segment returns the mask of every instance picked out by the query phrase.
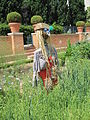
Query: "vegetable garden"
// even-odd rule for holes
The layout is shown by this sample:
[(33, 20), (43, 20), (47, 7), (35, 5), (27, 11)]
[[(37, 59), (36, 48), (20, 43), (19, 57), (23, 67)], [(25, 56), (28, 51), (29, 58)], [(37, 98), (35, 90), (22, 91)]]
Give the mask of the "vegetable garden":
[[(90, 43), (88, 43), (85, 47), (85, 44), (81, 43), (81, 45), (77, 44), (73, 47), (69, 45), (69, 46), (66, 53), (64, 53), (65, 59), (62, 58), (64, 57), (61, 57), (61, 53), (58, 53), (59, 61), (63, 60), (65, 60), (65, 65), (61, 66), (61, 63), (59, 69), (60, 71), (58, 85), (54, 87), (54, 89), (50, 91), (48, 95), (47, 94), (45, 90), (41, 85), (41, 81), (39, 81), (38, 86), (33, 88), (32, 85), (32, 68), (31, 66), (28, 70), (24, 70), (24, 63), (22, 66), (22, 70), (20, 65), (10, 66), (9, 68), (5, 68), (0, 70), (0, 120), (89, 120), (90, 116), (89, 111), (90, 113), (90, 59), (87, 55), (87, 53), (89, 57), (90, 53), (90, 46), (89, 48)], [(78, 52), (78, 49), (82, 48), (80, 49), (87, 48), (85, 49), (87, 50), (82, 53)], [(81, 54), (86, 54), (83, 58)], [(76, 50), (78, 53), (78, 58), (77, 55)], [(21, 87), (20, 85), (22, 85), (22, 89)], [(88, 48), (88, 53), (87, 51)]]

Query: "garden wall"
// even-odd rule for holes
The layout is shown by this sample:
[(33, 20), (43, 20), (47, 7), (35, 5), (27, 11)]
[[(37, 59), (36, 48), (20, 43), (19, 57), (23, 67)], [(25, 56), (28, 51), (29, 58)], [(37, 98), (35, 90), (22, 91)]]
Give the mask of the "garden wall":
[(79, 41), (79, 34), (52, 34), (51, 36), (51, 40), (52, 44), (56, 47), (55, 48), (63, 49), (67, 47), (67, 41), (70, 40), (71, 44), (73, 44)]
[[(23, 37), (23, 33), (12, 33), (8, 34), (8, 36), (0, 36), (0, 56), (3, 55), (9, 55), (14, 54), (12, 55), (19, 53), (23, 53), (24, 51)], [(73, 44), (81, 40), (79, 39), (82, 39), (82, 35), (78, 34), (51, 34), (51, 41), (54, 47), (55, 45), (55, 48), (60, 49), (66, 49), (67, 45), (67, 41), (70, 40), (71, 42), (71, 44)], [(38, 48), (38, 41), (36, 37), (36, 34), (34, 33), (32, 33), (33, 43), (36, 48)]]
[(24, 49), (23, 38), (23, 33), (9, 33), (8, 36), (0, 36), (0, 56), (9, 55), (14, 55), (20, 53), (18, 54), (23, 53), (24, 53)]
[[(58, 49), (66, 49), (67, 45), (67, 41), (70, 40), (71, 42), (71, 44), (73, 44), (81, 40), (80, 39), (79, 37), (82, 37), (78, 34), (51, 34), (51, 41), (53, 46)], [(33, 44), (37, 49), (39, 45), (38, 42), (36, 35), (36, 33), (33, 33), (32, 36), (33, 40)]]
[(0, 36), (0, 56), (12, 54), (12, 41), (10, 36)]

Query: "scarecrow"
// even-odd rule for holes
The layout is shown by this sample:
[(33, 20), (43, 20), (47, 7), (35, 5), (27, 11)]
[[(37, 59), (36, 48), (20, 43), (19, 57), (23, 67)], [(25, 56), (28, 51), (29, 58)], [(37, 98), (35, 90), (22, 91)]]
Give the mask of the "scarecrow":
[(33, 86), (35, 86), (35, 82), (37, 86), (38, 82), (39, 79), (37, 78), (40, 77), (42, 79), (43, 85), (44, 86), (46, 90), (48, 90), (52, 88), (58, 83), (58, 77), (57, 73), (58, 67), (58, 61), (56, 49), (52, 46), (50, 36), (50, 31), (53, 30), (53, 27), (48, 25), (44, 23), (38, 23), (40, 24), (36, 24), (36, 26), (34, 26), (35, 31), (38, 42), (39, 40), (38, 44), (39, 42), (39, 47), (34, 53), (33, 71)]

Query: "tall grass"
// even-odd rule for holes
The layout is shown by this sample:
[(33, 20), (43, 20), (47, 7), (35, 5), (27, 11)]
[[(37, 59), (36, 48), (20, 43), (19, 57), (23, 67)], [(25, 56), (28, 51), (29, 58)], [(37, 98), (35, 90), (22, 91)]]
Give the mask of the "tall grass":
[[(30, 70), (28, 72), (22, 71), (18, 68), (20, 67), (15, 68), (11, 67), (12, 68), (8, 71), (6, 70), (5, 69), (3, 78), (2, 78), (0, 83), (3, 83), (3, 88), (0, 92), (0, 120), (89, 120), (90, 116), (89, 112), (90, 112), (90, 66), (90, 61), (86, 60), (80, 60), (77, 62), (67, 62), (67, 66), (61, 74), (61, 77), (57, 86), (47, 95), (45, 89), (41, 87), (40, 83), (39, 82), (38, 87), (32, 88), (32, 83), (31, 85), (32, 79), (32, 71), (31, 67)], [(23, 92), (21, 96), (20, 92), (20, 83), (21, 79), (23, 82)]]

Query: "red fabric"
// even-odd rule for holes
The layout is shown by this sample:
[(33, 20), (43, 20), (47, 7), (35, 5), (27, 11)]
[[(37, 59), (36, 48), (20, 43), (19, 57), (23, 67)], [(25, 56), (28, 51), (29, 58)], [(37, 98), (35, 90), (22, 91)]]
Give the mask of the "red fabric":
[[(39, 72), (40, 77), (42, 78), (44, 87), (45, 87), (46, 74), (46, 69), (42, 70)], [(49, 77), (51, 77), (51, 69), (54, 64), (53, 63), (52, 57), (51, 55), (48, 59), (49, 63), (50, 66), (48, 67), (47, 65), (49, 73)], [(53, 84), (54, 86), (57, 82), (57, 79), (55, 80), (53, 80)]]

